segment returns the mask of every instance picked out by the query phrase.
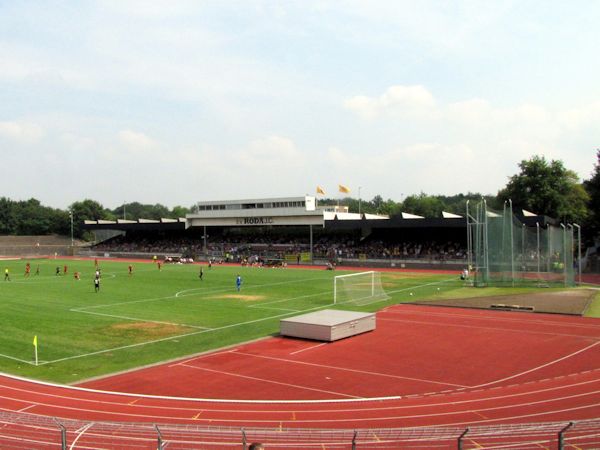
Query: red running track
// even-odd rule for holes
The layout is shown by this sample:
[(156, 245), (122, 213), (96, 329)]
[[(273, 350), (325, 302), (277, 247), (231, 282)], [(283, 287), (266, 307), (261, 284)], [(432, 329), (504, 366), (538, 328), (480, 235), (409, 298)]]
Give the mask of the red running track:
[[(600, 417), (600, 320), (565, 316), (399, 305), (377, 313), (377, 331), (329, 344), (293, 339), (272, 338), (172, 363), (86, 383), (86, 387), (142, 392), (138, 394), (110, 392), (40, 383), (7, 376), (0, 377), (0, 409), (66, 418), (100, 421), (123, 421), (257, 427), (312, 428), (389, 428), (442, 425), (485, 425), (489, 424), (579, 420)], [(147, 394), (204, 397), (213, 399), (201, 399), (152, 396)]]

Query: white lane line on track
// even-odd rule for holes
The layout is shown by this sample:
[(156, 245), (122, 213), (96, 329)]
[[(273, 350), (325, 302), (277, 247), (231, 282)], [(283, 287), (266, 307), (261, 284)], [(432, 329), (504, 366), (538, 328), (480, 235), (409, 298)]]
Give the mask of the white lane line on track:
[[(348, 417), (341, 419), (305, 419), (289, 421), (295, 424), (310, 423), (371, 422), (380, 422), (393, 420), (428, 419), (435, 417), (456, 416), (463, 416), (475, 412), (487, 412), (505, 410), (516, 408), (528, 407), (539, 404), (579, 398), (586, 395), (600, 394), (600, 390), (589, 393), (568, 396), (539, 401), (521, 403), (517, 404), (465, 410), (445, 411), (435, 413), (392, 416), (364, 417)], [(600, 407), (600, 402), (596, 401), (587, 405), (581, 405), (570, 408), (546, 410), (524, 415), (498, 417), (490, 419), (475, 421), (471, 420), (452, 423), (436, 424), (436, 426), (462, 425), (466, 422), (471, 424), (478, 423), (485, 423), (510, 420), (553, 414), (575, 410)], [(97, 413), (109, 415), (114, 414), (120, 416), (133, 417), (156, 420), (183, 420), (190, 419), (185, 417), (148, 414), (138, 414), (101, 410), (93, 410), (63, 405), (39, 404), (37, 405), (72, 411)], [(240, 419), (216, 419), (207, 414), (205, 418), (199, 417), (193, 422), (204, 421), (213, 425), (219, 422), (230, 423), (274, 423), (278, 425), (286, 421), (280, 417), (255, 419), (246, 418)], [(324, 414), (323, 410), (313, 410), (311, 411), (302, 411), (306, 414)], [(340, 410), (332, 410), (334, 416)], [(13, 411), (1, 407), (0, 410)], [(268, 411), (254, 411), (258, 413), (264, 413)], [(267, 412), (281, 413), (276, 410)], [(213, 412), (222, 413), (220, 409)], [(206, 413), (213, 411), (202, 410)], [(238, 409), (231, 412), (240, 412)], [(426, 424), (420, 427), (428, 427)], [(447, 405), (442, 402), (442, 406)], [(155, 409), (165, 409), (159, 407)]]
[(595, 340), (600, 343), (600, 337), (550, 332), (520, 329), (514, 329), (497, 327), (472, 325), (464, 324), (440, 323), (429, 321), (423, 321), (407, 319), (396, 319), (382, 318), (378, 317), (378, 320), (392, 322), (408, 323), (441, 327), (455, 327), (475, 329), (493, 330), (497, 331), (545, 335), (556, 336), (572, 337), (590, 340)]
[(208, 353), (196, 356), (186, 359), (182, 361), (178, 361), (173, 363), (168, 366), (169, 368), (178, 366), (193, 362), (197, 360), (204, 359), (215, 356), (234, 352), (237, 350), (235, 349), (230, 349), (230, 350), (215, 352)]
[(16, 410), (19, 412), (24, 412), (28, 410), (37, 406), (37, 404), (32, 404), (30, 405), (29, 405), (23, 408)]
[(355, 373), (378, 376), (397, 379), (416, 381), (427, 383), (431, 383), (440, 385), (467, 388), (468, 386), (458, 384), (421, 379), (402, 376), (354, 369), (342, 367), (313, 363), (282, 358), (271, 357), (263, 355), (251, 354), (237, 351), (236, 355), (242, 355), (256, 358), (272, 360), (282, 362), (310, 366), (314, 367), (332, 369)]
[(511, 376), (500, 379), (490, 382), (470, 387), (473, 388), (479, 388), (488, 386), (516, 378), (523, 375), (542, 369), (551, 365), (553, 365), (582, 353), (599, 344), (600, 344), (600, 340), (584, 348), (566, 355), (544, 364), (522, 372), (515, 374)]
[(364, 397), (332, 391), (313, 388), (306, 386), (280, 382), (273, 380), (234, 373), (223, 371), (200, 367), (188, 365), (182, 365), (183, 367), (215, 373), (221, 375), (225, 375), (240, 378), (263, 382), (269, 384), (273, 384), (305, 390), (323, 393), (330, 394), (342, 397), (354, 399), (360, 399)]
[(88, 429), (93, 426), (94, 423), (92, 422), (82, 428), (75, 439), (73, 441), (69, 449), (70, 450), (74, 449), (77, 442), (85, 432)]
[(298, 350), (294, 352), (289, 353), (290, 355), (294, 355), (305, 351), (310, 350), (321, 347), (327, 345), (327, 343), (320, 343), (322, 344), (318, 344), (302, 349)]
[[(568, 327), (581, 328), (593, 330), (598, 330), (598, 323), (592, 324), (586, 324), (548, 320), (544, 320), (528, 318), (527, 320), (523, 319), (505, 317), (493, 316), (491, 314), (479, 315), (474, 312), (471, 314), (447, 313), (424, 311), (423, 308), (419, 309), (413, 309), (409, 307), (420, 306), (417, 304), (399, 304), (393, 305), (381, 311), (391, 315), (419, 315), (429, 317), (437, 316), (442, 317), (453, 317), (464, 318), (474, 320), (480, 320), (493, 321), (494, 323), (503, 322), (512, 322), (522, 324), (536, 324)], [(482, 309), (481, 312), (491, 313), (491, 311)], [(576, 318), (581, 320), (581, 317)]]
[[(377, 407), (371, 407), (327, 409), (325, 408), (305, 411), (309, 413), (363, 412), (399, 410), (422, 408), (441, 407), (451, 405), (459, 405), (502, 400), (574, 388), (587, 387), (595, 383), (600, 383), (600, 378), (566, 385), (560, 385), (531, 391), (488, 397), (419, 404), (415, 405), (396, 405)], [(69, 390), (105, 394), (120, 397), (134, 397), (151, 400), (186, 401), (205, 403), (237, 404), (241, 403), (250, 404), (283, 404), (292, 406), (299, 403), (304, 404), (331, 404), (347, 403), (364, 404), (363, 400), (377, 402), (398, 400), (398, 398), (377, 398), (353, 400), (348, 399), (324, 400), (290, 400), (286, 401), (274, 400), (263, 401), (257, 400), (239, 400), (217, 401), (210, 399), (200, 399), (157, 396), (116, 392), (106, 392), (82, 388), (74, 387)], [(184, 412), (198, 412), (198, 406), (190, 407), (158, 405), (135, 404), (93, 399), (85, 399), (7, 386), (0, 386), (5, 389), (48, 398), (75, 401), (86, 403), (97, 404), (101, 406), (108, 405), (120, 407), (133, 407), (129, 409), (153, 409), (170, 410)], [(297, 408), (268, 410), (258, 409), (243, 409), (239, 407), (232, 409), (210, 409), (202, 407), (205, 412), (242, 412), (246, 413), (261, 412), (287, 412), (297, 411)], [(37, 406), (63, 407), (52, 403), (33, 402), (27, 400), (28, 403), (33, 403)], [(73, 407), (65, 407), (66, 409), (79, 411), (94, 412), (99, 410)], [(20, 398), (1, 396), (3, 399), (23, 402), (27, 401)], [(65, 387), (42, 382), (35, 382), (35, 384), (47, 385), (64, 388)], [(585, 395), (594, 394), (600, 391), (595, 390), (578, 395)], [(167, 418), (180, 418), (177, 416), (168, 416)], [(135, 416), (135, 414), (125, 413), (130, 416)], [(545, 401), (553, 401), (555, 397)], [(99, 411), (107, 411), (105, 407)], [(147, 417), (145, 414), (140, 417)]]

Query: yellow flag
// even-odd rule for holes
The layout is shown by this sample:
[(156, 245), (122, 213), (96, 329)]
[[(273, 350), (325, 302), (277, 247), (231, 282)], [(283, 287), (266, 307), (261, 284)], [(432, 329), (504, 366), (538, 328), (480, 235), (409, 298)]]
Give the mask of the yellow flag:
[(33, 339), (33, 344), (35, 348), (36, 346), (36, 349), (38, 344), (37, 335), (35, 335)]
[(317, 186), (316, 189), (316, 193), (318, 194), (325, 195), (325, 191), (324, 190), (321, 186)]
[(339, 185), (339, 192), (344, 193), (350, 193), (350, 188), (344, 185), (340, 184)]

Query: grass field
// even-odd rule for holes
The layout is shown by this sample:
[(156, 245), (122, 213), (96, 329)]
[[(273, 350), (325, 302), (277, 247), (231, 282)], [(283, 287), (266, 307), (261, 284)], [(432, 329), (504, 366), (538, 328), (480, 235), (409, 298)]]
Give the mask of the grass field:
[[(382, 274), (382, 285), (389, 296), (388, 300), (361, 306), (345, 303), (333, 305), (333, 277), (346, 272), (317, 269), (276, 269), (223, 266), (204, 267), (204, 280), (199, 280), (199, 265), (163, 265), (160, 272), (153, 263), (135, 262), (133, 276), (128, 275), (128, 262), (101, 261), (102, 276), (100, 293), (95, 292), (93, 282), (95, 268), (92, 260), (31, 260), (31, 276), (24, 277), (25, 260), (2, 261), (2, 270), (9, 268), (11, 281), (0, 283), (0, 316), (2, 331), (0, 338), (0, 371), (35, 378), (67, 383), (181, 357), (279, 333), (279, 319), (330, 307), (360, 311), (375, 311), (390, 304), (419, 299), (472, 295), (473, 289), (464, 287), (457, 276), (392, 272)], [(55, 268), (67, 264), (68, 275), (55, 276)], [(242, 289), (238, 293), (234, 282), (238, 273), (243, 277)], [(33, 337), (38, 338), (38, 366), (35, 365)], [(76, 271), (81, 273), (81, 281), (72, 276)], [(39, 264), (40, 275), (34, 275)]]

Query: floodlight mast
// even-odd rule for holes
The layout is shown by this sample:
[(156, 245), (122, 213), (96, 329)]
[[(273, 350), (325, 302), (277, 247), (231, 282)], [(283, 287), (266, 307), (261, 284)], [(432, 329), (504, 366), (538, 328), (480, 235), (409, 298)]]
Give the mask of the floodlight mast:
[(70, 218), (70, 222), (71, 240), (71, 247), (75, 246), (74, 245), (74, 237), (73, 228), (74, 230), (73, 223), (73, 213), (72, 208), (69, 212)]

